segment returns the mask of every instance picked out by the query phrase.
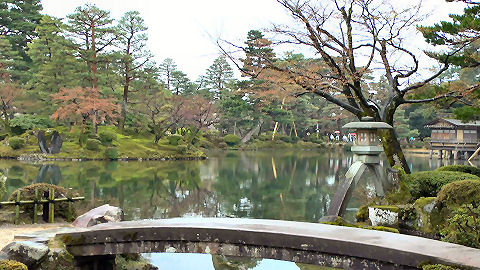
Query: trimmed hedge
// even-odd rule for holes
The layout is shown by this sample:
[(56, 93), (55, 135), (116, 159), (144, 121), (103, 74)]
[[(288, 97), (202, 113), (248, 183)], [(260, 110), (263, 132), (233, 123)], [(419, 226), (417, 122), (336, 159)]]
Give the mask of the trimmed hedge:
[(435, 170), (440, 171), (455, 171), (467, 173), (475, 175), (479, 177), (480, 177), (480, 169), (472, 166), (466, 165), (447, 165), (449, 166), (444, 166), (437, 169)]
[(25, 142), (24, 138), (18, 137), (13, 137), (9, 139), (9, 144), (12, 149), (17, 150), (23, 148), (25, 146)]
[(95, 139), (87, 139), (86, 144), (86, 148), (89, 150), (98, 150), (100, 148), (101, 142), (99, 140)]
[(443, 206), (459, 206), (463, 204), (470, 204), (474, 202), (480, 203), (480, 181), (476, 180), (462, 180), (447, 184), (441, 189), (437, 196), (436, 201)]
[(105, 150), (105, 156), (109, 159), (113, 160), (118, 159), (118, 149), (115, 147), (107, 147)]
[(438, 193), (444, 185), (453, 182), (463, 180), (475, 180), (479, 181), (480, 177), (470, 174), (461, 172), (453, 171), (425, 171), (409, 174), (411, 175), (406, 175), (408, 188), (411, 194), (413, 199), (415, 200), (421, 197), (436, 197)]
[(229, 146), (234, 146), (238, 145), (241, 139), (236, 135), (232, 134), (229, 134), (224, 137), (225, 143)]
[(98, 137), (100, 141), (103, 145), (111, 145), (114, 140), (117, 140), (117, 134), (111, 131), (106, 130), (104, 131), (99, 132)]
[(170, 145), (172, 145), (177, 146), (179, 143), (181, 139), (182, 141), (183, 137), (183, 136), (177, 134), (173, 134), (175, 135), (168, 136), (168, 140)]

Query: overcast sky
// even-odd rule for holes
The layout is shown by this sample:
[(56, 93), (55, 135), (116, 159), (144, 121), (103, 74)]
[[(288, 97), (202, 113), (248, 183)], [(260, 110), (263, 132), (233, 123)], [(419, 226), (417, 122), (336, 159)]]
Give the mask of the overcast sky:
[[(111, 12), (111, 16), (115, 19), (119, 19), (126, 11), (135, 10), (139, 11), (149, 29), (149, 48), (154, 53), (156, 62), (160, 63), (164, 58), (172, 58), (177, 64), (179, 69), (187, 73), (192, 80), (203, 74), (219, 53), (215, 43), (216, 38), (220, 37), (240, 43), (245, 40), (247, 32), (252, 29), (260, 29), (269, 27), (274, 22), (286, 23), (290, 20), (287, 12), (274, 0), (89, 0), (42, 0), (43, 13), (62, 18), (68, 14), (73, 13), (76, 7), (89, 3), (94, 3), (100, 8)], [(427, 9), (432, 11), (429, 21), (433, 23), (442, 19), (447, 20), (449, 13), (461, 13), (466, 4), (458, 3), (447, 3), (442, 0), (424, 0), (424, 4)]]

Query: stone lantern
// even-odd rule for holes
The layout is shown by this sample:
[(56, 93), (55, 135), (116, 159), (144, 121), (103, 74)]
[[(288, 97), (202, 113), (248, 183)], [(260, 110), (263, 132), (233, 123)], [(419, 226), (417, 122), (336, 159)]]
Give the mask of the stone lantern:
[(381, 163), (380, 153), (384, 152), (376, 132), (381, 129), (393, 129), (393, 127), (383, 122), (374, 122), (372, 117), (363, 117), (360, 122), (352, 122), (347, 124), (342, 127), (344, 129), (354, 129), (356, 132), (356, 140), (350, 150), (354, 153), (353, 162), (346, 174), (346, 179), (339, 186), (328, 211), (328, 216), (340, 216), (344, 213), (346, 206), (354, 187), (360, 179), (366, 168), (369, 168), (375, 175), (374, 185), (377, 196), (384, 197), (384, 191), (383, 185), (386, 181)]

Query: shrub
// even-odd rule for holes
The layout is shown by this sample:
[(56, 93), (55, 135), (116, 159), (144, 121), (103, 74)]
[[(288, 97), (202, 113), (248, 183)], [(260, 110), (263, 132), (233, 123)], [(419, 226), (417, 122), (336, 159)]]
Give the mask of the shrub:
[(480, 222), (477, 221), (480, 217), (480, 209), (477, 205), (467, 204), (469, 205), (464, 205), (458, 208), (453, 211), (453, 216), (446, 219), (446, 224), (444, 228), (441, 232), (442, 236), (442, 241), (445, 241), (463, 245), (475, 248), (480, 248)]
[(225, 143), (229, 146), (234, 146), (238, 145), (241, 139), (236, 135), (232, 134), (229, 134), (224, 137)]
[(175, 146), (179, 144), (180, 140), (184, 139), (183, 138), (181, 135), (175, 134), (174, 135), (168, 136), (168, 141), (170, 145), (174, 145)]
[(115, 147), (107, 147), (105, 150), (105, 156), (109, 159), (113, 160), (118, 159), (118, 149)]
[(450, 165), (448, 166), (444, 166), (437, 169), (435, 170), (440, 171), (455, 171), (467, 173), (475, 175), (479, 177), (480, 177), (480, 169), (472, 166), (466, 165)]
[(103, 145), (111, 145), (114, 140), (117, 140), (117, 135), (115, 132), (106, 130), (99, 132), (99, 133), (98, 137), (100, 141)]
[(280, 136), (279, 139), (284, 142), (288, 143), (292, 143), (292, 138), (289, 136)]
[(224, 142), (220, 142), (219, 144), (218, 142), (218, 147), (221, 148), (227, 148), (228, 145)]
[(407, 176), (407, 184), (413, 199), (417, 199), (421, 197), (435, 197), (444, 185), (453, 182), (463, 180), (480, 180), (480, 177), (471, 174), (459, 172), (447, 171), (426, 171), (422, 172), (413, 173)]
[(49, 118), (35, 115), (26, 114), (24, 115), (19, 115), (14, 117), (10, 122), (10, 126), (13, 134), (19, 135), (23, 133), (28, 130), (39, 129), (44, 129), (53, 127), (54, 125), (53, 121)]
[(300, 141), (300, 137), (296, 136), (295, 136), (291, 137), (292, 144), (293, 143), (298, 143), (296, 142)]
[(178, 145), (177, 148), (177, 152), (180, 154), (186, 154), (186, 153), (188, 149), (187, 145)]
[[(50, 184), (44, 183), (37, 183), (16, 190), (10, 195), (9, 200), (11, 201), (15, 201), (18, 192), (20, 191), (21, 197), (20, 195), (21, 200), (34, 200), (35, 196), (35, 189), (39, 189), (38, 190), (39, 197), (43, 198), (48, 199), (48, 193), (51, 188), (55, 189), (54, 190), (54, 198), (63, 198), (68, 196), (68, 192), (65, 188), (58, 186)], [(68, 202), (59, 202), (55, 204), (54, 212), (56, 218), (58, 216), (66, 219), (68, 216)], [(28, 204), (21, 206), (25, 213), (30, 217), (33, 210), (33, 204)], [(78, 196), (79, 193), (73, 192), (72, 196)], [(75, 219), (75, 209), (73, 209), (72, 215)]]
[(87, 139), (86, 142), (86, 148), (89, 150), (98, 150), (101, 144), (101, 142), (99, 140), (95, 139)]
[(27, 266), (24, 264), (23, 263), (12, 260), (2, 260), (4, 259), (0, 260), (0, 269), (5, 270), (28, 270)]
[(10, 145), (12, 149), (16, 150), (24, 147), (25, 146), (25, 142), (24, 138), (18, 137), (13, 137), (9, 139), (9, 145)]
[(369, 206), (367, 205), (362, 205), (358, 210), (356, 214), (356, 218), (357, 222), (364, 222), (368, 220), (369, 218)]
[(440, 205), (445, 206), (459, 206), (463, 204), (470, 204), (476, 202), (480, 202), (480, 181), (476, 180), (464, 180), (458, 181), (444, 185), (438, 194), (436, 200)]

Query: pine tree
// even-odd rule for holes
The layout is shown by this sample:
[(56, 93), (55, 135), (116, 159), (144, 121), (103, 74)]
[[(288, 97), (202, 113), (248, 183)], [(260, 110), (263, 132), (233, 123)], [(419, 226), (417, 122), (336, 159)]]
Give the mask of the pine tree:
[(13, 68), (17, 74), (14, 79), (19, 79), (25, 82), (28, 78), (28, 63), (31, 63), (31, 59), (27, 54), (27, 44), (31, 42), (37, 35), (35, 29), (39, 22), (42, 16), (39, 12), (43, 9), (39, 0), (0, 0), (0, 36), (4, 36), (11, 43), (12, 49), (16, 51), (23, 61), (15, 61)]
[(121, 18), (118, 27), (118, 40), (117, 45), (120, 49), (123, 81), (123, 97), (121, 117), (118, 125), (123, 128), (127, 114), (127, 110), (128, 98), (130, 90), (131, 81), (137, 79), (143, 68), (149, 61), (153, 57), (146, 47), (146, 43), (149, 38), (145, 32), (148, 29), (145, 24), (138, 11), (129, 11)]
[(233, 77), (233, 70), (227, 61), (225, 56), (221, 55), (215, 59), (211, 66), (207, 69), (205, 78), (205, 83), (207, 87), (212, 94), (214, 99), (219, 99), (222, 93), (230, 82), (232, 81)]
[(40, 22), (37, 28), (38, 38), (33, 41), (29, 46), (28, 55), (33, 61), (31, 70), (33, 74), (32, 78), (29, 83), (31, 87), (41, 100), (50, 101), (49, 95), (58, 92), (60, 88), (70, 88), (82, 85), (79, 74), (81, 71), (80, 62), (74, 56), (75, 51), (72, 49), (72, 45), (64, 36), (64, 29), (65, 25), (58, 19), (45, 15)]
[(163, 80), (168, 90), (173, 90), (171, 89), (172, 77), (172, 73), (177, 70), (177, 66), (173, 60), (174, 59), (168, 58), (167, 57), (160, 65), (160, 72)]
[(95, 6), (95, 5), (88, 4), (84, 6), (76, 8), (75, 13), (71, 14), (67, 16), (68, 20), (67, 29), (70, 35), (71, 40), (75, 46), (74, 47), (77, 51), (79, 57), (86, 63), (89, 70), (89, 80), (92, 88), (98, 88), (98, 83), (99, 79), (98, 70), (100, 64), (104, 64), (111, 61), (105, 52), (112, 46), (117, 37), (115, 28), (112, 25), (113, 19), (110, 18), (110, 13)]

